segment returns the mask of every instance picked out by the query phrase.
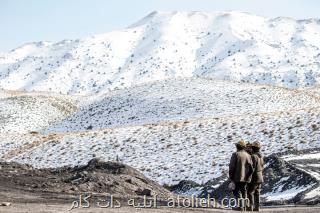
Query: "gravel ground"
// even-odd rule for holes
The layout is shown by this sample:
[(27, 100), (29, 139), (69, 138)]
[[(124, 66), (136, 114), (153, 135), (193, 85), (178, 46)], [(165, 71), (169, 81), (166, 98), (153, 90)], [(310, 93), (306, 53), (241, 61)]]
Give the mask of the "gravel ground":
[[(195, 213), (197, 212), (201, 213), (208, 212), (212, 212), (216, 213), (220, 212), (224, 213), (229, 212), (235, 212), (235, 211), (215, 209), (197, 209), (175, 208), (168, 208), (146, 209), (136, 209), (132, 207), (123, 207), (115, 209), (116, 208), (101, 209), (103, 208), (88, 208), (76, 209), (69, 211), (71, 205), (63, 204), (54, 204), (32, 203), (19, 203), (17, 204), (13, 204), (7, 207), (1, 206), (0, 211), (4, 213), (6, 212), (10, 213), (17, 212), (32, 212), (36, 213), (41, 212), (84, 212), (88, 213), (91, 212), (103, 213), (105, 212), (118, 213), (131, 212), (129, 213), (138, 212), (153, 212), (157, 213), (174, 212), (191, 212)], [(292, 207), (288, 208), (270, 208), (262, 209), (261, 211), (266, 213), (275, 212), (279, 213), (281, 212), (304, 213), (313, 213), (320, 212), (320, 207)]]

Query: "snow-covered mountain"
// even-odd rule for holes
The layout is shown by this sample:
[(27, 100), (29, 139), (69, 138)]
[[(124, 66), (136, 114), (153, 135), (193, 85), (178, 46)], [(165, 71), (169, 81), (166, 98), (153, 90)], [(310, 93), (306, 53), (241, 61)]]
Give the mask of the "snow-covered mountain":
[(295, 20), (290, 18), (267, 18), (240, 12), (205, 13), (201, 12), (154, 12), (126, 29), (76, 40), (65, 40), (57, 43), (43, 42), (29, 43), (0, 56), (0, 87), (9, 90), (47, 91), (60, 92), (64, 94), (88, 94), (102, 92), (157, 80), (179, 77), (208, 76), (220, 79), (277, 85), (291, 88), (311, 86), (318, 84), (320, 77), (320, 19)]

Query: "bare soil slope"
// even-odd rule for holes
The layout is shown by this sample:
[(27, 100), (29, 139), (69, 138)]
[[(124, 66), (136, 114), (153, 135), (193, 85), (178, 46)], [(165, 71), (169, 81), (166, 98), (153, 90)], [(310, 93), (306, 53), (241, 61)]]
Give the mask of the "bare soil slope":
[(5, 163), (1, 162), (0, 177), (0, 188), (1, 188), (0, 197), (10, 200), (10, 196), (6, 198), (5, 193), (1, 193), (2, 192), (20, 191), (20, 193), (33, 194), (39, 195), (44, 194), (64, 194), (67, 196), (78, 195), (82, 193), (108, 193), (119, 197), (132, 196), (151, 196), (155, 194), (163, 198), (171, 196), (171, 193), (155, 182), (150, 180), (134, 169), (121, 163), (113, 162), (106, 162), (96, 159), (92, 159), (87, 165), (76, 167), (66, 167), (55, 169), (35, 169), (31, 166), (12, 163)]

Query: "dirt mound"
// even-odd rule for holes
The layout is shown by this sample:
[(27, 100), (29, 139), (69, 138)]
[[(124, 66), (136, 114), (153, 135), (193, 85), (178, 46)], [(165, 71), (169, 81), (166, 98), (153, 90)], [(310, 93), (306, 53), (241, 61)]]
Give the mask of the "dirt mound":
[(36, 169), (30, 166), (13, 163), (8, 163), (0, 162), (0, 188), (10, 191), (11, 189), (18, 190), (22, 192), (30, 192), (37, 194), (46, 192), (50, 193), (67, 194), (78, 194), (83, 192), (98, 193), (107, 193), (122, 197), (123, 196), (139, 196), (143, 195), (150, 196), (156, 194), (160, 197), (169, 197), (171, 193), (155, 182), (149, 179), (133, 168), (121, 163), (115, 162), (105, 162), (98, 159), (92, 159), (87, 165), (76, 167), (64, 167), (56, 169)]

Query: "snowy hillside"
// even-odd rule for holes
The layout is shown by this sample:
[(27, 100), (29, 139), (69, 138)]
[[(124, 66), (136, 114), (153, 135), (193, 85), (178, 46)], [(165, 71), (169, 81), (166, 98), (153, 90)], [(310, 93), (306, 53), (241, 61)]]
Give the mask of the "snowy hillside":
[(180, 77), (203, 76), (208, 76), (220, 79), (255, 83), (272, 84), (291, 88), (311, 86), (318, 84), (320, 79), (320, 23), (319, 19), (297, 20), (289, 18), (267, 18), (239, 12), (206, 13), (202, 12), (154, 12), (126, 29), (76, 40), (64, 40), (57, 43), (43, 42), (29, 43), (0, 56), (0, 87), (9, 90), (47, 91), (60, 92), (64, 94), (89, 94), (121, 88), (157, 80)]
[(53, 123), (61, 120), (70, 115), (78, 109), (77, 104), (77, 98), (55, 95), (52, 94), (50, 95), (43, 93), (37, 93), (9, 92), (0, 91), (0, 133), (23, 133), (37, 130), (41, 128), (44, 128)]
[[(222, 118), (200, 119), (168, 123), (106, 129), (99, 131), (91, 131), (75, 133), (42, 135), (10, 135), (0, 134), (0, 146), (1, 154), (0, 159), (8, 161), (12, 160), (17, 162), (31, 164), (37, 167), (60, 167), (66, 165), (84, 165), (91, 159), (96, 157), (108, 160), (114, 160), (118, 158), (123, 162), (136, 168), (152, 179), (162, 183), (176, 183), (182, 180), (191, 180), (201, 183), (222, 175), (226, 175), (227, 167), (231, 153), (235, 150), (234, 144), (240, 137), (250, 141), (259, 140), (264, 144), (263, 153), (267, 155), (288, 150), (300, 150), (320, 147), (319, 126), (320, 128), (319, 108), (314, 109), (302, 110), (291, 112), (274, 113), (258, 115), (247, 115)], [(26, 140), (26, 137), (38, 137), (38, 139)]]
[(268, 86), (198, 78), (181, 78), (154, 82), (132, 87), (99, 95), (92, 95), (87, 97), (53, 94), (42, 92), (29, 92), (7, 91), (0, 92), (0, 104), (1, 108), (0, 115), (0, 133), (27, 133), (31, 131), (36, 131), (48, 134), (56, 132), (74, 132), (126, 126), (171, 122), (182, 120), (192, 120), (200, 118), (213, 118), (234, 117), (244, 115), (268, 114), (314, 108), (320, 105), (319, 97), (305, 90), (300, 91)]
[(292, 111), (317, 107), (320, 103), (319, 99), (300, 91), (290, 90), (281, 88), (216, 80), (193, 78), (186, 78), (182, 79), (174, 79), (144, 84), (126, 89), (114, 91), (107, 94), (94, 97), (92, 104), (85, 105), (78, 111), (62, 121), (59, 121), (42, 131), (47, 133), (81, 131), (95, 129), (100, 129), (121, 126), (157, 123), (167, 121), (174, 121), (186, 119), (227, 117), (243, 115)]

